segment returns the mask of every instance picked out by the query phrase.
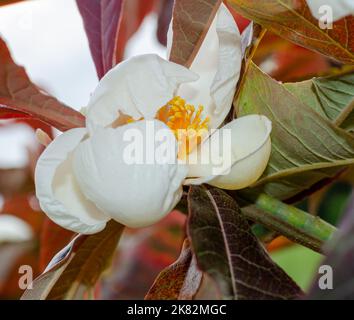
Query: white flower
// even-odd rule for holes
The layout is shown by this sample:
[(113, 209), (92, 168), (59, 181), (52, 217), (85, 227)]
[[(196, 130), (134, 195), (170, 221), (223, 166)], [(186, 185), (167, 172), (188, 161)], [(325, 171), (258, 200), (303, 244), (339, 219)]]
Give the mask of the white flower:
[(315, 18), (319, 19), (326, 13), (325, 9), (328, 7), (332, 8), (333, 21), (336, 21), (347, 16), (354, 14), (354, 0), (307, 0), (307, 3), (312, 13)]
[[(140, 227), (149, 225), (159, 220), (172, 210), (181, 198), (183, 184), (198, 184), (203, 182), (229, 189), (237, 189), (247, 187), (258, 179), (266, 167), (270, 153), (270, 139), (271, 123), (266, 117), (258, 115), (247, 116), (232, 121), (219, 131), (230, 130), (233, 144), (224, 152), (232, 160), (224, 174), (216, 177), (210, 166), (202, 164), (182, 164), (184, 160), (192, 159), (205, 150), (208, 142), (220, 139), (214, 132), (209, 138), (204, 129), (218, 128), (222, 124), (230, 110), (240, 72), (242, 55), (241, 48), (241, 37), (232, 16), (226, 7), (222, 4), (190, 69), (168, 61), (154, 55), (142, 55), (120, 63), (105, 75), (94, 92), (87, 108), (86, 128), (71, 129), (58, 137), (45, 149), (38, 162), (35, 175), (36, 193), (43, 211), (58, 224), (73, 231), (90, 234), (102, 230), (109, 218), (131, 227)], [(149, 138), (148, 124), (153, 124), (155, 130), (165, 130), (168, 143), (164, 145), (167, 153), (174, 155), (172, 162), (162, 157), (155, 163), (128, 164), (124, 154), (130, 142), (125, 138), (126, 132), (136, 131)], [(189, 135), (185, 140), (178, 138), (178, 129), (192, 128), (202, 133), (194, 145)], [(154, 151), (162, 146), (162, 142), (155, 142)], [(191, 105), (197, 106), (196, 111)], [(210, 154), (217, 152), (212, 149)]]

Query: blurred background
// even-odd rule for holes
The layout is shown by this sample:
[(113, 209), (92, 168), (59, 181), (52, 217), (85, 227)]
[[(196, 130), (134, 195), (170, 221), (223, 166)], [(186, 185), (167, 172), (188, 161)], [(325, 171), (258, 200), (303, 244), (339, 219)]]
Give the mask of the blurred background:
[[(56, 252), (66, 245), (73, 234), (55, 225), (41, 212), (34, 194), (33, 173), (36, 161), (42, 149), (35, 137), (35, 129), (40, 128), (51, 136), (59, 134), (48, 126), (35, 120), (0, 120), (0, 299), (19, 298), (22, 292), (18, 285), (20, 265), (30, 265), (33, 269), (35, 277), (41, 273)], [(66, 104), (78, 110), (86, 104), (98, 81), (81, 18), (75, 0), (33, 0), (0, 7), (0, 35), (6, 42), (16, 63), (23, 66), (34, 83)], [(175, 211), (159, 224), (150, 228), (134, 231), (126, 231), (115, 256), (113, 265), (98, 286), (96, 294), (98, 298), (115, 299), (143, 298), (159, 271), (176, 260), (183, 240), (185, 216)], [(165, 58), (166, 33), (172, 10), (173, 0), (130, 0), (124, 10), (128, 19), (124, 19), (125, 37), (126, 41), (121, 53), (124, 59), (138, 54), (156, 53)], [(254, 58), (256, 63), (278, 80), (284, 81), (300, 81), (316, 75), (325, 75), (340, 67), (325, 57), (294, 45), (269, 33), (264, 38)], [(299, 245), (295, 245), (286, 239), (279, 237), (266, 245), (273, 258), (303, 289), (308, 289), (322, 259), (321, 255)], [(347, 172), (338, 180), (297, 204), (302, 208), (321, 217), (331, 223), (337, 223), (352, 191), (353, 174)], [(248, 24), (247, 20), (233, 13), (241, 31)], [(200, 297), (213, 297), (213, 290), (205, 290)]]

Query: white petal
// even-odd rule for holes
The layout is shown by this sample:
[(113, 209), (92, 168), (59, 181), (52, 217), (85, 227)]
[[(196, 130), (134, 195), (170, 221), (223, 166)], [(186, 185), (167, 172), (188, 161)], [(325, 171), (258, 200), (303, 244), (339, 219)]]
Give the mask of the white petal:
[(184, 67), (163, 59), (156, 55), (148, 54), (134, 57), (119, 64), (108, 72), (101, 80), (98, 86), (91, 97), (88, 107), (87, 114), (88, 127), (90, 131), (96, 126), (106, 127), (117, 119), (120, 111), (125, 114), (131, 116), (136, 120), (142, 118), (149, 119), (153, 119), (158, 109), (165, 105), (175, 94), (178, 86), (182, 83), (197, 80), (198, 76)]
[[(219, 135), (215, 133), (194, 152), (190, 156), (189, 162), (194, 160), (197, 155), (206, 155), (206, 159), (211, 159), (208, 164), (204, 164), (190, 165), (188, 176), (191, 178), (186, 180), (186, 184), (196, 184), (207, 183), (225, 189), (235, 190), (244, 188), (256, 182), (262, 174), (266, 167), (269, 160), (271, 148), (270, 136), (271, 130), (271, 122), (267, 117), (258, 115), (250, 115), (236, 119), (228, 124), (218, 131)], [(231, 143), (223, 148), (223, 132), (228, 130), (231, 137)], [(220, 164), (215, 162), (219, 155), (222, 156)]]
[(8, 214), (0, 214), (0, 243), (7, 242), (16, 242), (29, 241), (33, 237), (33, 233), (30, 225), (23, 220), (15, 216)]
[(89, 234), (97, 232), (103, 229), (109, 218), (104, 214), (92, 203), (84, 197), (77, 183), (72, 171), (72, 152), (82, 140), (86, 134), (86, 129), (82, 128), (76, 128), (68, 131), (60, 135), (47, 147), (40, 157), (37, 163), (35, 174), (36, 195), (40, 203), (41, 208), (54, 222), (65, 228), (76, 232)]
[(318, 19), (324, 17), (328, 13), (327, 8), (328, 7), (332, 8), (333, 20), (335, 21), (340, 19), (346, 16), (353, 15), (354, 13), (354, 0), (307, 0), (307, 3), (314, 17)]
[[(161, 122), (149, 120), (150, 121), (140, 121), (115, 128), (98, 129), (90, 138), (79, 145), (74, 156), (74, 169), (77, 179), (84, 194), (100, 208), (106, 212), (115, 220), (130, 227), (142, 227), (155, 223), (169, 213), (180, 199), (182, 192), (182, 183), (186, 176), (187, 168), (176, 164), (176, 152), (177, 146), (175, 137), (169, 128)], [(145, 157), (145, 152), (149, 146), (154, 150), (160, 146), (159, 142), (148, 145), (145, 139), (153, 138), (152, 125), (155, 130), (163, 130), (168, 137), (170, 142), (167, 146), (172, 156), (169, 161), (162, 160), (158, 163), (154, 163), (152, 157), (150, 165)], [(129, 148), (135, 144), (137, 153), (142, 152), (141, 163), (129, 163), (129, 156), (133, 154)], [(133, 135), (138, 138), (130, 140), (129, 135)]]
[(195, 59), (189, 69), (200, 76), (198, 81), (181, 85), (177, 94), (184, 98), (187, 102), (196, 106), (201, 105), (205, 106), (205, 114), (210, 117), (210, 128), (216, 128), (220, 126), (229, 112), (231, 108), (236, 86), (240, 75), (242, 53), (241, 36), (237, 26), (231, 14), (224, 4), (221, 4), (216, 16), (213, 21)]
[(173, 16), (171, 19), (167, 33), (167, 39), (166, 54), (166, 58), (169, 59), (171, 51), (173, 39)]
[(247, 49), (252, 43), (254, 31), (254, 24), (252, 20), (248, 25), (243, 31), (241, 35), (241, 49), (242, 55), (244, 58)]

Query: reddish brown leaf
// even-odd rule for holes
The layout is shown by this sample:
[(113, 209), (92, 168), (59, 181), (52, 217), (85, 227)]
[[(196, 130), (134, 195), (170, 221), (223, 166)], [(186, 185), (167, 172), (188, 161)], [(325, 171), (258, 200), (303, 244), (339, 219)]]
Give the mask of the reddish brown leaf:
[(319, 52), (345, 63), (354, 64), (354, 16), (349, 16), (334, 23), (332, 29), (321, 29), (318, 20), (313, 17), (306, 3), (306, 0), (270, 0), (261, 2), (257, 0), (228, 0), (229, 4), (236, 10), (247, 18), (251, 19), (279, 35), (300, 45)]
[(38, 274), (38, 252), (35, 244), (26, 242), (26, 243), (21, 242), (19, 243), (15, 243), (1, 244), (0, 249), (1, 262), (0, 269), (0, 299), (19, 299), (23, 292), (23, 291), (19, 286), (19, 281), (23, 274), (19, 272), (21, 266), (31, 266), (35, 278)]
[(154, 283), (145, 297), (146, 300), (189, 300), (193, 298), (197, 292), (202, 280), (202, 272), (198, 269), (195, 258), (191, 250), (189, 240), (185, 239), (180, 255), (177, 261), (165, 269), (159, 274)]
[(85, 119), (83, 115), (60, 102), (39, 89), (32, 83), (23, 68), (15, 64), (11, 57), (10, 53), (4, 41), (0, 39), (0, 108), (4, 107), (10, 109), (31, 115), (53, 126), (62, 131), (77, 127), (84, 126)]
[(317, 53), (290, 43), (286, 50), (280, 50), (274, 53), (273, 58), (276, 64), (276, 68), (271, 72), (271, 76), (279, 81), (288, 82), (300, 81), (317, 76), (329, 70), (331, 66), (329, 60), (324, 56)]
[(28, 118), (21, 119), (21, 118), (15, 120), (16, 123), (24, 123), (31, 127), (34, 131), (33, 130), (33, 134), (35, 134), (36, 129), (40, 129), (46, 133), (47, 133), (49, 137), (53, 138), (53, 136), (52, 127), (49, 125), (35, 118), (30, 117)]
[(162, 270), (176, 261), (179, 256), (184, 237), (183, 227), (185, 222), (185, 215), (175, 211), (161, 221), (153, 226), (147, 228), (130, 230), (126, 230), (125, 234), (124, 245), (120, 246), (109, 275), (102, 282), (101, 298), (110, 300), (143, 299), (154, 281), (160, 272)]
[(220, 0), (197, 0), (193, 1), (187, 0), (175, 0), (175, 3), (173, 11), (173, 37), (170, 58), (171, 61), (189, 67), (194, 59), (205, 37), (209, 27), (213, 20), (222, 1)]
[(286, 51), (291, 43), (288, 41), (269, 31), (268, 30), (262, 38), (260, 43), (257, 48), (256, 52), (255, 52), (253, 57), (252, 60), (258, 65), (265, 60), (273, 55), (275, 52), (280, 51)]
[(145, 17), (145, 16), (151, 12), (154, 6), (154, 1), (152, 0), (147, 1), (135, 0), (124, 1), (122, 16), (118, 34), (116, 39), (117, 43), (115, 52), (115, 56), (114, 65), (122, 61), (124, 57), (125, 47), (128, 41), (132, 36), (139, 28)]
[(247, 19), (234, 10), (225, 0), (225, 4), (233, 16), (236, 23), (241, 34), (245, 29), (246, 29), (250, 22), (251, 21)]
[(95, 285), (102, 273), (107, 267), (116, 248), (119, 239), (124, 229), (123, 226), (111, 220), (103, 231), (92, 235), (79, 235), (66, 247), (55, 256), (43, 274), (33, 281), (33, 289), (29, 289), (25, 291), (21, 299), (27, 300), (60, 299), (80, 299), (84, 298), (85, 294), (91, 290), (93, 290)]
[(42, 229), (40, 237), (40, 249), (39, 266), (40, 272), (43, 272), (49, 263), (55, 255), (58, 252), (66, 246), (71, 240), (75, 234), (72, 232), (61, 227), (53, 222), (49, 218), (45, 218)]
[(181, 213), (175, 211), (171, 213), (157, 225), (151, 227), (151, 236), (143, 242), (139, 248), (137, 248), (137, 253), (143, 260), (147, 261), (160, 270), (174, 262), (179, 254), (183, 239), (183, 226), (185, 222), (185, 216), (180, 214)]
[(280, 81), (286, 82), (299, 81), (311, 78), (328, 72), (331, 68), (331, 61), (326, 57), (318, 53), (299, 46), (268, 31), (262, 39), (253, 57), (253, 61), (258, 65), (262, 67), (262, 63), (271, 62), (270, 63), (271, 68), (264, 70), (274, 78)]
[(31, 227), (35, 234), (39, 233), (42, 226), (43, 218), (44, 216), (39, 207), (36, 199), (33, 194), (17, 194), (13, 196), (9, 196), (4, 198), (4, 203), (0, 211), (0, 214), (10, 214), (15, 216), (23, 220), (28, 223)]
[(25, 193), (33, 191), (33, 181), (30, 176), (28, 168), (15, 168), (13, 169), (0, 169), (0, 193), (4, 196), (10, 196), (16, 193)]
[(0, 5), (1, 6), (12, 4), (24, 1), (22, 0), (1, 0)]
[(0, 106), (0, 119), (15, 119), (13, 118), (22, 119), (29, 118), (30, 116), (31, 115), (22, 112), (13, 110), (5, 107)]
[(80, 12), (83, 19), (84, 25), (89, 42), (91, 52), (96, 68), (99, 79), (116, 64), (115, 52), (117, 45), (116, 39), (118, 38), (118, 33), (121, 17), (121, 13), (123, 2), (123, 0), (77, 0), (77, 4)]

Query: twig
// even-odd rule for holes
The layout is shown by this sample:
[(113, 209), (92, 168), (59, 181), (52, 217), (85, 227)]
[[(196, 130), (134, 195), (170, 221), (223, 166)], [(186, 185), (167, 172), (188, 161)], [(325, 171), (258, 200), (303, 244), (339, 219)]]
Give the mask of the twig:
[(323, 220), (295, 207), (286, 204), (265, 194), (261, 194), (257, 199), (254, 205), (242, 208), (242, 211), (248, 218), (258, 223), (262, 224), (271, 230), (275, 231), (293, 241), (301, 244), (317, 252), (322, 252), (323, 245), (326, 241), (330, 240), (337, 229), (333, 226)]

